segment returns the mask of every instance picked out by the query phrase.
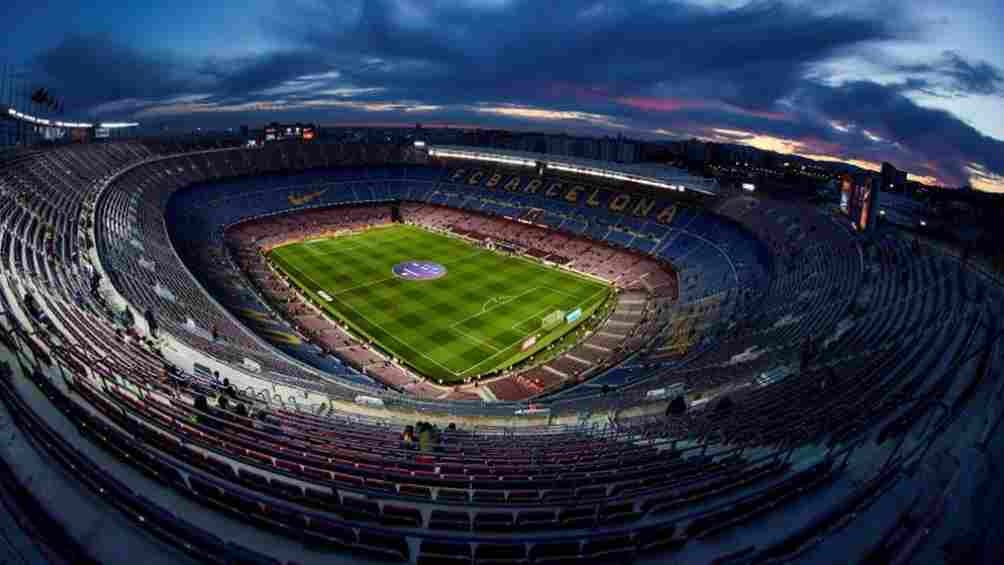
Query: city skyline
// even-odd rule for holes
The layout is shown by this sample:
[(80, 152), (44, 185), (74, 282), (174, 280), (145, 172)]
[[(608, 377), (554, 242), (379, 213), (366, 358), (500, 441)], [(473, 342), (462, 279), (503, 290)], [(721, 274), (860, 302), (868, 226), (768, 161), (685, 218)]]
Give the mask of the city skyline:
[(950, 8), (931, 1), (840, 2), (824, 8), (802, 1), (648, 1), (535, 3), (524, 0), (415, 1), (411, 0), (261, 2), (250, 5), (224, 1), (208, 5), (185, 0), (166, 6), (90, 5), (63, 1), (41, 4), (13, 1), (6, 23), (9, 41), (0, 50), (0, 60), (24, 66), (67, 101), (68, 117), (214, 127), (296, 120), (335, 125), (341, 123), (437, 123), (631, 137), (652, 140), (692, 137), (827, 160), (839, 160), (874, 170), (888, 160), (924, 183), (1004, 192), (1004, 120), (997, 111), (1004, 97), (1004, 51), (1000, 50), (1001, 9), (987, 0)]

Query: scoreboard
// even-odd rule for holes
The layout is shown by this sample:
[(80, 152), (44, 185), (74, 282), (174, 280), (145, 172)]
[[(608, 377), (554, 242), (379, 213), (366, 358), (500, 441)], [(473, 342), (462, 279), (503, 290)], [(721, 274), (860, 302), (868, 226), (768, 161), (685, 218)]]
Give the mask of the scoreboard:
[(841, 180), (840, 209), (851, 221), (855, 228), (864, 232), (873, 226), (875, 219), (875, 211), (877, 207), (878, 186), (880, 183), (870, 175), (853, 175), (845, 174)]
[(307, 141), (314, 140), (317, 136), (317, 127), (313, 124), (304, 124), (300, 123), (290, 124), (282, 124), (274, 122), (267, 125), (264, 130), (264, 141), (268, 142), (290, 140), (298, 140)]

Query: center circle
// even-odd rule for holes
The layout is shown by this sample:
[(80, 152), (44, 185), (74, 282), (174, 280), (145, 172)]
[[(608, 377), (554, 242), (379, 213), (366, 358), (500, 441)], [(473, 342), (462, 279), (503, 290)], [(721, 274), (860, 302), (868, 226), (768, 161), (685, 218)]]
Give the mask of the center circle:
[(442, 265), (438, 263), (426, 261), (407, 261), (396, 264), (392, 269), (393, 274), (398, 277), (407, 280), (431, 280), (441, 278), (447, 274), (447, 269)]

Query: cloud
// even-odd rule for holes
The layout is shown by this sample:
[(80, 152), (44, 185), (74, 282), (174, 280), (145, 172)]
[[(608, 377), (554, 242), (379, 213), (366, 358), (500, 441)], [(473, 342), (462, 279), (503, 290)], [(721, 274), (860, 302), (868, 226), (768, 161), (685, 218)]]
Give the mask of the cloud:
[(937, 60), (931, 62), (910, 64), (904, 63), (894, 65), (893, 69), (911, 76), (904, 84), (907, 90), (916, 89), (927, 93), (964, 96), (969, 95), (999, 95), (1004, 93), (1004, 74), (1001, 69), (986, 61), (969, 61), (957, 52), (949, 50), (943, 52)]
[(168, 53), (134, 49), (105, 34), (89, 35), (69, 34), (57, 45), (40, 53), (33, 62), (40, 73), (45, 76), (53, 91), (65, 93), (70, 104), (79, 107), (91, 107), (114, 101), (157, 99), (185, 92), (200, 92), (203, 85), (208, 86), (206, 78), (179, 58)]
[(616, 99), (618, 103), (644, 110), (663, 112), (674, 112), (699, 109), (712, 109), (724, 112), (771, 120), (792, 120), (792, 116), (782, 111), (756, 110), (750, 110), (731, 104), (711, 99), (683, 99), (644, 97), (624, 97)]
[(240, 102), (181, 102), (148, 106), (135, 115), (140, 118), (171, 117), (204, 114), (229, 114), (259, 112), (283, 113), (310, 110), (342, 109), (363, 112), (398, 112), (409, 113), (432, 112), (442, 109), (442, 107), (410, 101), (398, 102), (373, 102), (346, 100), (316, 99), (303, 99), (297, 100), (275, 99)]
[(971, 178), (969, 163), (978, 163), (992, 175), (1004, 175), (1004, 142), (985, 135), (946, 111), (920, 106), (894, 86), (886, 86), (866, 81), (859, 81), (835, 87), (817, 84), (804, 85), (795, 96), (796, 104), (816, 111), (832, 120), (861, 127), (869, 142), (855, 147), (849, 144), (844, 147), (848, 155), (866, 158), (897, 157), (920, 169), (914, 172), (936, 177), (945, 182), (957, 185), (967, 182)]
[(512, 105), (493, 106), (483, 105), (474, 108), (474, 112), (516, 118), (521, 118), (535, 121), (552, 122), (583, 122), (591, 125), (622, 129), (628, 127), (610, 116), (593, 113), (569, 110), (558, 110), (543, 108)]
[(870, 164), (890, 160), (912, 172), (956, 185), (976, 177), (985, 185), (1004, 175), (1001, 144), (947, 112), (921, 106), (911, 97), (918, 92), (939, 96), (1000, 95), (1004, 84), (1000, 68), (950, 50), (920, 62), (876, 55), (869, 60), (893, 78), (884, 81), (834, 79), (830, 62), (877, 51), (874, 46), (916, 36), (917, 26), (903, 2), (847, 6), (773, 0), (702, 2), (695, 0), (548, 0), (292, 0), (262, 22), (279, 47), (259, 54), (234, 57), (173, 53), (125, 43), (107, 35), (71, 35), (36, 58), (36, 66), (95, 116), (168, 120), (197, 116), (200, 124), (271, 119), (360, 120), (377, 113), (383, 121), (432, 121), (603, 133), (613, 131), (642, 136), (698, 136)]
[(899, 33), (882, 21), (857, 15), (820, 15), (806, 7), (779, 2), (756, 1), (734, 9), (700, 7), (684, 2), (667, 1), (656, 6), (645, 0), (594, 2), (583, 9), (582, 2), (515, 0), (489, 14), (454, 2), (422, 2), (411, 24), (404, 25), (395, 17), (397, 3), (387, 0), (356, 3), (322, 2), (302, 12), (286, 11), (274, 26), (285, 31), (288, 40), (310, 49), (338, 53), (341, 69), (357, 83), (397, 89), (406, 88), (416, 95), (434, 96), (457, 102), (461, 96), (495, 102), (536, 103), (547, 97), (547, 86), (555, 83), (602, 87), (615, 96), (650, 94), (663, 97), (701, 98), (711, 95), (740, 107), (768, 107), (792, 88), (808, 65), (861, 42), (893, 38)]

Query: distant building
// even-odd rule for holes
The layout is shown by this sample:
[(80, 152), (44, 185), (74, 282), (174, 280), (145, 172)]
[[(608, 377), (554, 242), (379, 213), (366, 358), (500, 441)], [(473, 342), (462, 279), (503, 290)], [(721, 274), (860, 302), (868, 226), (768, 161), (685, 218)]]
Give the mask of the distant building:
[(881, 189), (884, 191), (903, 192), (906, 187), (908, 175), (906, 171), (901, 171), (891, 164), (883, 161), (881, 171)]
[(598, 147), (598, 159), (606, 161), (615, 161), (617, 156), (617, 139), (606, 137), (599, 140)]
[(619, 146), (617, 161), (623, 163), (634, 163), (638, 161), (638, 146), (635, 142), (629, 141), (621, 140)]
[(702, 141), (697, 139), (692, 139), (685, 142), (684, 147), (684, 154), (687, 161), (696, 164), (705, 164), (709, 162), (711, 157), (710, 147), (708, 143)]

